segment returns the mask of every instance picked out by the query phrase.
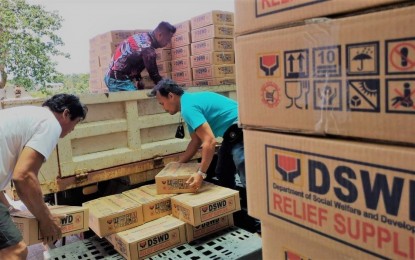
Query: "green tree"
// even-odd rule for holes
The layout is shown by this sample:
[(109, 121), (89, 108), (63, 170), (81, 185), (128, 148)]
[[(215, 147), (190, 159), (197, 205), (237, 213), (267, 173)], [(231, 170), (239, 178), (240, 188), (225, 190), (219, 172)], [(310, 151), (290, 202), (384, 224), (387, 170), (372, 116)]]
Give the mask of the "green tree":
[(64, 75), (63, 80), (64, 87), (64, 91), (66, 91), (66, 93), (80, 94), (89, 92), (89, 74), (72, 74), (68, 75)]
[(31, 89), (36, 85), (45, 85), (46, 82), (54, 82), (63, 76), (56, 71), (56, 63), (51, 60), (51, 56), (63, 56), (69, 59), (69, 54), (59, 51), (58, 47), (63, 45), (63, 40), (54, 33), (61, 28), (62, 19), (57, 12), (49, 12), (45, 10), (39, 5), (30, 5), (24, 0), (0, 0), (0, 89), (5, 87), (7, 80), (11, 75), (15, 83), (27, 89)]

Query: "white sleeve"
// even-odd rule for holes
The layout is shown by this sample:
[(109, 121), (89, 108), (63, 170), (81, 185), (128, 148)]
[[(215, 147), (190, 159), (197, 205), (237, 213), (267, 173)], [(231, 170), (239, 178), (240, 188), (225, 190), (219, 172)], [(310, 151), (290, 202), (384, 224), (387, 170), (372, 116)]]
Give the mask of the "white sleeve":
[(54, 120), (50, 119), (42, 122), (37, 128), (34, 135), (30, 139), (25, 146), (31, 147), (32, 148), (40, 153), (44, 156), (46, 161), (50, 155), (55, 148), (57, 144), (62, 130), (59, 124)]

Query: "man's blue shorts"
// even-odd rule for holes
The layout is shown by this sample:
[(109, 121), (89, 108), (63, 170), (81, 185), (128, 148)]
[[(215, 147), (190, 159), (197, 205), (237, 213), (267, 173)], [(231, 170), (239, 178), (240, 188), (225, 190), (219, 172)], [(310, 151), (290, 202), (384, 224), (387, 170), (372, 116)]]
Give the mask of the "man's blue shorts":
[(12, 220), (9, 212), (7, 207), (4, 204), (0, 203), (0, 250), (17, 244), (23, 239), (21, 233), (16, 226), (16, 225)]
[(135, 91), (137, 90), (134, 84), (131, 80), (119, 80), (111, 78), (107, 75), (104, 77), (104, 81), (108, 88), (110, 92), (129, 91)]

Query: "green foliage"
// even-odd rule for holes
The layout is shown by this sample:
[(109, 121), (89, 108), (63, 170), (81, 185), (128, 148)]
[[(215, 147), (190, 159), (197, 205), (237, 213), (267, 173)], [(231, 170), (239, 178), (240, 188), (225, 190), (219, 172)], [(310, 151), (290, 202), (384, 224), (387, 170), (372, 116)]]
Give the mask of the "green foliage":
[(31, 91), (30, 94), (35, 97), (48, 97), (58, 93), (67, 93), (79, 95), (85, 93), (89, 93), (89, 74), (72, 74), (68, 75), (60, 75), (60, 77), (56, 78), (54, 82), (63, 83), (63, 87), (50, 88), (50, 84), (46, 84), (39, 87), (37, 91)]
[(54, 82), (58, 78), (63, 76), (55, 70), (56, 63), (51, 60), (51, 56), (63, 56), (69, 59), (69, 55), (58, 50), (58, 47), (63, 45), (62, 39), (54, 33), (61, 28), (62, 18), (55, 12), (49, 12), (45, 10), (39, 5), (30, 5), (24, 0), (0, 0), (0, 72), (2, 76), (0, 79), (0, 88), (4, 87), (8, 77), (4, 73), (12, 77), (16, 84), (24, 87), (28, 90), (32, 89), (36, 85), (43, 85), (47, 82)]
[(69, 91), (64, 93), (68, 93), (77, 94), (88, 93), (89, 91), (89, 74), (73, 74), (69, 75), (66, 75), (63, 77), (64, 91)]

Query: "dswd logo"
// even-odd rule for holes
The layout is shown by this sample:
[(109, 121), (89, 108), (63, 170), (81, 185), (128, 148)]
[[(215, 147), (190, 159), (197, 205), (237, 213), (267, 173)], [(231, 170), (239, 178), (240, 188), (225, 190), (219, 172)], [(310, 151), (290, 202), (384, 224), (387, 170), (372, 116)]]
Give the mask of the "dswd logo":
[(300, 159), (292, 156), (282, 154), (274, 153), (273, 156), (274, 166), (275, 178), (279, 179), (283, 181), (293, 183), (298, 182), (297, 178), (302, 175), (301, 174), (301, 163)]
[(291, 251), (285, 250), (287, 251), (284, 251), (285, 260), (305, 260), (308, 259), (304, 257), (292, 251)]
[(259, 77), (277, 77), (280, 75), (279, 68), (279, 55), (274, 53), (275, 54), (268, 54), (260, 55), (259, 58)]

